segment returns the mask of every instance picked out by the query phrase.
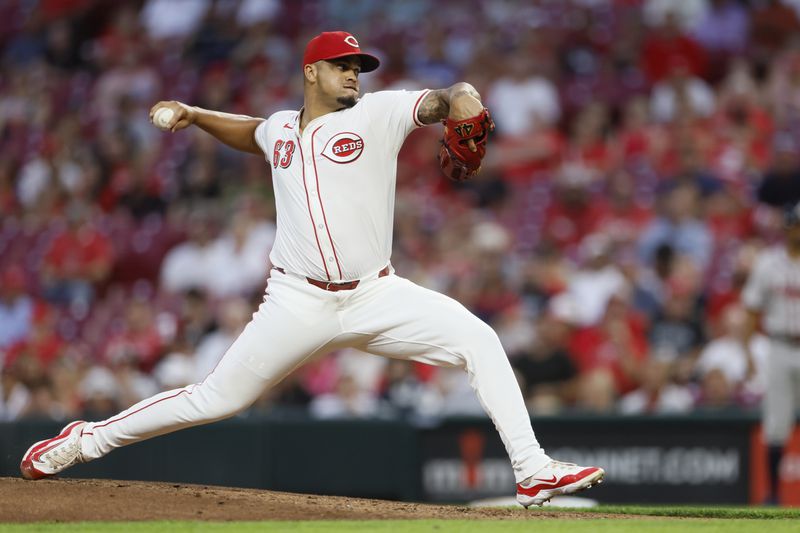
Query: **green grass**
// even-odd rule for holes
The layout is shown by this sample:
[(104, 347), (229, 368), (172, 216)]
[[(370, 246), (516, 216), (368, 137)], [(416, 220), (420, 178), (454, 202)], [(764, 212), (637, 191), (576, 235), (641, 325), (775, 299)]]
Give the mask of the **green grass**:
[[(740, 507), (727, 507), (723, 506), (715, 507), (689, 506), (643, 506), (621, 505), (604, 505), (596, 508), (583, 508), (569, 509), (570, 512), (589, 513), (595, 513), (599, 512), (613, 514), (658, 516), (669, 517), (723, 519), (795, 519), (800, 520), (800, 508)], [(549, 507), (544, 507), (537, 512), (558, 512), (564, 509)]]
[[(551, 508), (530, 510), (531, 514), (545, 515), (539, 519), (510, 521), (486, 520), (291, 521), (253, 522), (200, 522), (178, 521), (46, 523), (22, 524), (0, 524), (0, 533), (156, 533), (160, 532), (191, 533), (199, 532), (220, 533), (279, 533), (287, 532), (308, 533), (318, 532), (335, 533), (367, 532), (388, 533), (457, 533), (462, 532), (501, 533), (525, 532), (548, 533), (618, 533), (696, 532), (701, 533), (771, 533), (800, 532), (800, 509), (729, 507), (684, 507), (603, 506), (593, 509), (566, 509), (571, 512), (588, 514), (585, 519), (565, 519), (547, 517), (565, 509)], [(630, 518), (591, 518), (594, 513), (630, 515)]]
[(532, 522), (524, 521), (448, 520), (392, 521), (351, 521), (255, 522), (141, 522), (131, 523), (95, 522), (50, 524), (0, 525), (0, 533), (56, 532), (84, 533), (155, 533), (159, 532), (192, 533), (198, 532), (223, 533), (279, 533), (287, 532), (310, 533), (315, 532), (338, 533), (364, 532), (389, 533), (457, 533), (464, 532), (499, 533), (533, 532), (540, 533), (619, 533), (697, 532), (702, 533), (759, 533), (767, 531), (771, 533), (798, 532), (800, 525), (792, 521), (752, 520), (742, 521), (726, 519), (713, 520), (699, 519), (676, 520), (660, 519), (617, 519), (573, 520), (549, 519)]

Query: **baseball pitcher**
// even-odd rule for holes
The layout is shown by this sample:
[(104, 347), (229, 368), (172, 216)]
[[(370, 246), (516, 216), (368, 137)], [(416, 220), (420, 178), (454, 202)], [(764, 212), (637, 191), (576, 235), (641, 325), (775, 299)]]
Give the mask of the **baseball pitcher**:
[(173, 431), (230, 417), (250, 406), (264, 391), (308, 360), (342, 347), (352, 347), (372, 354), (464, 369), (484, 408), (491, 417), (510, 456), (517, 483), (517, 499), (523, 506), (540, 505), (555, 495), (573, 493), (601, 482), (605, 471), (552, 460), (539, 445), (506, 354), (493, 330), (453, 299), (424, 288), (396, 275), (390, 262), (397, 155), (407, 135), (417, 127), (444, 121), (445, 135), (439, 156), (442, 171), (451, 179), (464, 180), (478, 173), (493, 123), (477, 92), (466, 82), (445, 89), (414, 91), (384, 91), (359, 96), (359, 74), (377, 69), (380, 60), (361, 51), (356, 38), (347, 32), (325, 32), (310, 40), (303, 56), (304, 105), (300, 110), (279, 111), (266, 120), (205, 110), (174, 101), (156, 103), (150, 116), (160, 128), (175, 131), (195, 125), (233, 148), (262, 156), (271, 167), (277, 214), (277, 234), (270, 257), (273, 268), (263, 302), (214, 370), (202, 382), (153, 396), (104, 421), (70, 423), (55, 437), (33, 444), (24, 456), (20, 468), (25, 479), (49, 477), (74, 464), (100, 458), (116, 448)]

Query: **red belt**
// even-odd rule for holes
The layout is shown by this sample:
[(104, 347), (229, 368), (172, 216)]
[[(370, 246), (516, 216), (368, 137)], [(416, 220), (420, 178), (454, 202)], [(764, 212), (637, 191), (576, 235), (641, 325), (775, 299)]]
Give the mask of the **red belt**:
[[(359, 285), (360, 280), (345, 282), (334, 282), (317, 280), (312, 278), (306, 277), (307, 283), (328, 291), (335, 292), (343, 290), (353, 290)], [(390, 272), (390, 268), (388, 265), (378, 273), (378, 278), (388, 276)], [(286, 273), (284, 269), (280, 267), (273, 267), (278, 271), (284, 274)]]

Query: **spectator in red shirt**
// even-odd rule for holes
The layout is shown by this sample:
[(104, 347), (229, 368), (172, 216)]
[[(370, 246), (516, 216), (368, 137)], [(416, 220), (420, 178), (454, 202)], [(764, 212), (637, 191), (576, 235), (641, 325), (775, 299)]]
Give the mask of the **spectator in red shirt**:
[(582, 374), (600, 370), (609, 370), (613, 376), (617, 394), (623, 394), (635, 389), (638, 384), (640, 366), (649, 351), (642, 321), (631, 311), (627, 295), (622, 290), (609, 301), (605, 315), (600, 324), (582, 329), (574, 335), (571, 342), (570, 351), (574, 356), (576, 366)]
[(706, 55), (701, 46), (692, 38), (682, 33), (677, 18), (674, 13), (668, 12), (665, 17), (662, 25), (653, 29), (645, 39), (642, 50), (641, 59), (642, 68), (646, 74), (650, 83), (654, 84), (664, 79), (670, 72), (671, 66), (675, 64), (676, 59), (686, 63), (691, 74), (702, 78), (706, 71)]
[(609, 142), (606, 138), (609, 126), (609, 111), (606, 105), (599, 103), (593, 103), (583, 108), (574, 119), (570, 127), (570, 136), (568, 146), (564, 154), (564, 158), (569, 161), (584, 165), (596, 171), (604, 171), (608, 170), (612, 161), (612, 153)]
[(110, 242), (95, 226), (89, 215), (88, 209), (81, 206), (72, 206), (67, 213), (67, 228), (53, 239), (45, 254), (42, 269), (42, 279), (47, 299), (57, 303), (88, 306), (92, 300), (96, 287), (108, 278), (112, 265), (112, 250)]
[(625, 103), (622, 113), (622, 120), (614, 138), (615, 160), (618, 164), (636, 163), (642, 160), (653, 162), (659, 161), (663, 157), (663, 153), (668, 147), (668, 139), (665, 129), (654, 123), (650, 114), (649, 103), (647, 98), (643, 96), (637, 96)]
[(164, 348), (164, 342), (156, 326), (149, 303), (145, 301), (134, 299), (129, 304), (126, 313), (125, 323), (121, 331), (111, 337), (105, 349), (104, 354), (106, 361), (112, 362), (125, 358), (132, 358), (136, 360), (143, 371), (149, 372), (159, 360), (163, 354)]
[(560, 248), (577, 245), (584, 236), (595, 232), (605, 213), (605, 209), (601, 203), (595, 201), (589, 188), (592, 178), (590, 169), (577, 164), (564, 164), (558, 174), (556, 195), (546, 212), (544, 217), (543, 236), (547, 241), (554, 244)]
[(782, 0), (765, 0), (755, 3), (751, 16), (750, 35), (750, 49), (754, 57), (762, 61), (768, 61), (778, 53), (800, 30), (800, 21), (795, 10)]
[(733, 63), (719, 93), (717, 110), (711, 121), (711, 131), (715, 132), (712, 138), (710, 157), (710, 167), (721, 179), (749, 192), (748, 188), (753, 175), (767, 167), (770, 155), (770, 141), (773, 131), (773, 122), (760, 102), (761, 98), (757, 84), (751, 72), (750, 64), (742, 60), (738, 60)]
[(635, 243), (641, 232), (647, 225), (653, 217), (653, 211), (641, 203), (636, 201), (634, 189), (635, 185), (633, 176), (627, 171), (623, 169), (619, 169), (607, 177), (605, 195), (608, 200), (605, 211), (601, 214), (600, 226), (605, 234), (612, 237), (616, 243)]

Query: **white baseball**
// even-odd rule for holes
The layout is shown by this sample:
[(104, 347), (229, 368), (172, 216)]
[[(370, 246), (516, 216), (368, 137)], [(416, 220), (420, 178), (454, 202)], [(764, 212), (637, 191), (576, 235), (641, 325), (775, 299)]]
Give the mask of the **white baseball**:
[(167, 107), (162, 107), (157, 109), (153, 117), (153, 123), (159, 128), (163, 130), (169, 129), (169, 125), (174, 115), (173, 110)]

